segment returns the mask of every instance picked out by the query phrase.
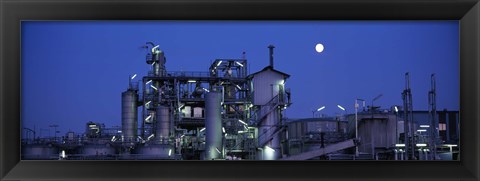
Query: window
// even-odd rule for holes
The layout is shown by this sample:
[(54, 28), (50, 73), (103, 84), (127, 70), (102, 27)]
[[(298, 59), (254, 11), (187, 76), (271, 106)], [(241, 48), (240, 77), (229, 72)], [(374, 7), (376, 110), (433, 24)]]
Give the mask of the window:
[(445, 131), (446, 129), (446, 124), (444, 123), (440, 123), (439, 126), (439, 131)]

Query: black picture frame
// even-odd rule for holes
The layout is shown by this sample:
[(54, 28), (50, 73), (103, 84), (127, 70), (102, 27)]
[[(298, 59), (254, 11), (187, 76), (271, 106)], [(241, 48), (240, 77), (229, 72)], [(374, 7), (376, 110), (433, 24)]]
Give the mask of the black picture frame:
[[(114, 0), (0, 0), (1, 31), (0, 36), (1, 43), (0, 58), (0, 179), (5, 180), (142, 180), (152, 179), (191, 180), (407, 180), (479, 180), (480, 129), (479, 124), (479, 103), (480, 23), (480, 4), (478, 0), (312, 0), (164, 0), (157, 1), (149, 0)], [(460, 161), (301, 161), (242, 161), (238, 162), (218, 161), (36, 161), (20, 160), (20, 96), (21, 92), (20, 45), (20, 21), (25, 20), (159, 20), (165, 20), (460, 20), (460, 108), (461, 112), (460, 137)]]

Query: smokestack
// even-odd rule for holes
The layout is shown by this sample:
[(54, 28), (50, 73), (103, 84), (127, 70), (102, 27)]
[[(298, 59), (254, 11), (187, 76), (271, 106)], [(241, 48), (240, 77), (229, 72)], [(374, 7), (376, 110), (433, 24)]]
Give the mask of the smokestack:
[(268, 48), (269, 48), (270, 60), (270, 65), (273, 69), (274, 64), (273, 66), (273, 49), (276, 48), (272, 45), (269, 45)]

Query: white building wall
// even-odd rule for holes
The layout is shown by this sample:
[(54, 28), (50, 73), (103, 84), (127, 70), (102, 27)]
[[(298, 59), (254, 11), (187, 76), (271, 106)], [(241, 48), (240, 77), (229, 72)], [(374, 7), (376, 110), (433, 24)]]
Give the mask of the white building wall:
[(284, 77), (283, 75), (268, 69), (266, 71), (256, 74), (253, 79), (254, 98), (253, 103), (255, 105), (263, 105), (270, 101), (274, 96), (278, 95), (279, 91), (279, 84), (282, 84), (284, 81)]

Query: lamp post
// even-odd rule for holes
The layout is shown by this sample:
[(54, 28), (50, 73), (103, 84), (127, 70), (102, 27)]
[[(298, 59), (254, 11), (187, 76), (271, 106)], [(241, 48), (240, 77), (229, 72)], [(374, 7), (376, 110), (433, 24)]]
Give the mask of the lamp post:
[(316, 117), (314, 116), (316, 111), (317, 112), (318, 112), (326, 108), (324, 107), (326, 106), (323, 106), (321, 107), (316, 110), (312, 110), (312, 118)]
[(345, 118), (348, 113), (344, 107), (340, 105), (337, 105), (338, 108), (344, 111), (345, 111)]
[(346, 110), (343, 106), (339, 105), (337, 105), (338, 108), (346, 112)]
[[(356, 100), (355, 98), (355, 138), (358, 142), (358, 110), (359, 104), (358, 106), (358, 101), (362, 101), (363, 103), (363, 108), (365, 108), (365, 101), (366, 100), (357, 98)], [(358, 157), (358, 146), (356, 143), (355, 148), (356, 148), (355, 155), (356, 156)]]
[(398, 111), (398, 106), (395, 105), (394, 107), (395, 111), (395, 119), (396, 127), (395, 125), (396, 129), (396, 135), (395, 139), (396, 137), (395, 143), (396, 143), (400, 142), (398, 140), (398, 121), (397, 116), (398, 118), (398, 113), (399, 109)]

